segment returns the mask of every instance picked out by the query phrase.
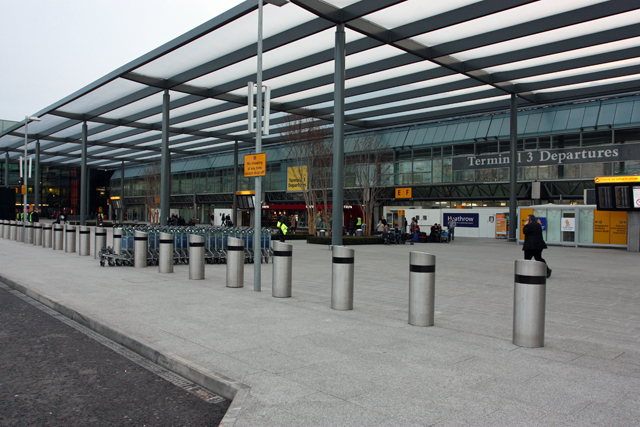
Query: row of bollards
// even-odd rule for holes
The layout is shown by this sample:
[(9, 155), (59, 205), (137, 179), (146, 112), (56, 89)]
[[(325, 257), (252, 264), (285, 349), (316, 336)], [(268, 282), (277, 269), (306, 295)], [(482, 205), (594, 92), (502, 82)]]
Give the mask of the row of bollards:
[[(544, 347), (546, 291), (546, 263), (527, 260), (515, 260), (513, 322), (513, 344), (524, 347)], [(435, 278), (436, 256), (421, 252), (411, 252), (409, 262), (409, 294), (408, 323), (417, 326), (433, 326), (435, 305)], [(23, 224), (19, 221), (2, 220), (0, 224), (0, 237), (57, 250), (63, 250), (63, 242), (67, 252), (76, 252), (76, 227), (59, 225)], [(333, 246), (332, 251), (331, 308), (337, 310), (353, 310), (354, 280), (355, 250), (341, 246)], [(292, 297), (292, 245), (273, 241), (272, 296), (282, 298)], [(241, 288), (244, 284), (244, 240), (228, 236), (227, 247), (226, 286), (232, 288)], [(194, 234), (189, 236), (189, 280), (203, 280), (205, 275), (205, 238)], [(173, 253), (174, 235), (167, 233), (159, 233), (159, 273), (173, 273)], [(148, 233), (134, 231), (134, 266), (139, 268), (147, 266)], [(78, 230), (79, 238), (79, 256), (90, 256), (90, 229), (81, 225)], [(106, 230), (97, 226), (95, 236), (96, 255), (106, 245)], [(119, 254), (122, 249), (122, 229), (114, 229), (113, 239), (114, 253)]]
[[(83, 226), (78, 227), (71, 225), (66, 226), (58, 224), (24, 223), (20, 221), (0, 220), (0, 236), (5, 239), (19, 241), (36, 246), (41, 246), (44, 248), (52, 248), (55, 250), (65, 250), (65, 252), (72, 253), (76, 252), (76, 231), (78, 235), (78, 249), (77, 251), (80, 256), (90, 256), (90, 236), (91, 232), (89, 227)], [(102, 248), (106, 246), (106, 232), (104, 228), (96, 227), (96, 254)]]

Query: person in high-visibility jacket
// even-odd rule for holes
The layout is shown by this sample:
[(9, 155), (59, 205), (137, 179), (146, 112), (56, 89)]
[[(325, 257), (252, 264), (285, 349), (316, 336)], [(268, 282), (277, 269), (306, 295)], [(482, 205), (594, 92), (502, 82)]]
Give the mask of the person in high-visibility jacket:
[(285, 236), (287, 232), (288, 228), (288, 220), (287, 216), (283, 214), (280, 218), (277, 223), (278, 232), (279, 236), (279, 241), (281, 242), (285, 242)]
[(362, 219), (361, 217), (357, 217), (356, 228), (357, 230), (362, 228)]

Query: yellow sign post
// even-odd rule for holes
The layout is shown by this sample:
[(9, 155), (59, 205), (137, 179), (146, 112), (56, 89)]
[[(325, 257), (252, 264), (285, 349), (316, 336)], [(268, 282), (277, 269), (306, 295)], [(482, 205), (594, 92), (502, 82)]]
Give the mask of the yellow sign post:
[(401, 198), (412, 198), (412, 189), (413, 188), (410, 187), (406, 188), (396, 188), (395, 191), (395, 197), (396, 199)]
[(265, 176), (266, 172), (266, 153), (257, 153), (257, 154), (244, 155), (244, 177), (250, 177)]

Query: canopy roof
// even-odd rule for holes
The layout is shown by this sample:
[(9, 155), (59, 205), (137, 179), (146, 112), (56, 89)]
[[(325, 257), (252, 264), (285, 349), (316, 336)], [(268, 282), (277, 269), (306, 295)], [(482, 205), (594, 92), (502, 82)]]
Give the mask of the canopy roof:
[[(270, 135), (263, 137), (263, 146), (279, 143), (278, 132), (286, 113), (313, 114), (332, 127), (335, 29), (337, 23), (346, 24), (346, 51), (345, 132), (365, 131), (508, 110), (511, 93), (516, 93), (519, 108), (529, 108), (551, 104), (635, 93), (640, 72), (640, 2), (624, 0), (483, 0), (450, 0), (442, 3), (420, 0), (292, 0), (281, 7), (268, 3), (264, 9), (263, 83), (272, 88)], [(29, 123), (29, 151), (39, 139), (42, 164), (80, 165), (83, 121), (88, 123), (88, 166), (111, 169), (125, 163), (147, 163), (160, 161), (163, 92), (170, 90), (170, 148), (172, 160), (230, 150), (234, 140), (247, 147), (254, 144), (254, 135), (247, 132), (247, 81), (256, 81), (258, 0), (249, 0), (116, 70), (84, 88), (35, 114), (42, 121)], [(0, 149), (16, 159), (24, 150), (24, 122), (0, 133)]]

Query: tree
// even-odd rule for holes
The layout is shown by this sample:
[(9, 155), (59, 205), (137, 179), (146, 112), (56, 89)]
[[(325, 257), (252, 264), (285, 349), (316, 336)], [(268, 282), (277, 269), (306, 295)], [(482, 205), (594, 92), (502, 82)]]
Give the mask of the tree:
[(373, 218), (373, 214), (375, 207), (384, 187), (384, 180), (392, 172), (393, 160), (393, 154), (387, 150), (388, 148), (382, 141), (379, 135), (373, 134), (365, 134), (357, 137), (353, 143), (353, 154), (348, 157), (348, 162), (355, 178), (355, 185), (360, 188), (360, 196), (359, 201), (363, 209), (364, 215), (364, 222), (368, 226), (363, 228), (363, 235), (370, 235), (372, 227)]
[(161, 177), (158, 166), (155, 164), (146, 168), (143, 173), (143, 188), (145, 201), (148, 212), (148, 218), (151, 225), (155, 225), (159, 224), (160, 210), (160, 197)]
[(329, 129), (323, 127), (321, 121), (310, 113), (305, 115), (289, 114), (285, 117), (285, 121), (280, 130), (280, 139), (289, 150), (289, 155), (295, 163), (290, 170), (298, 182), (302, 184), (301, 189), (307, 209), (309, 232), (314, 235), (316, 229), (316, 221), (320, 203), (323, 207), (322, 212), (325, 223), (328, 227), (331, 212), (328, 208), (328, 197), (331, 184), (332, 146), (328, 139)]

